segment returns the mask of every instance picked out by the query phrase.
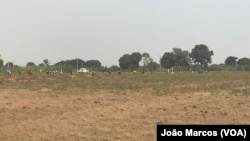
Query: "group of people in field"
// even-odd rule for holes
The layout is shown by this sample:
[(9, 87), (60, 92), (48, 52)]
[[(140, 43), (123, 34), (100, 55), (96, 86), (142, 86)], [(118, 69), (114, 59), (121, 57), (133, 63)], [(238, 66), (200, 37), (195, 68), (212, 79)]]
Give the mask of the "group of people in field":
[[(33, 73), (31, 68), (29, 66), (26, 70), (26, 71), (28, 75), (32, 75)], [(174, 74), (174, 69), (172, 68), (170, 69), (166, 69), (167, 74)], [(12, 71), (9, 69), (7, 69), (6, 72), (8, 77), (11, 77), (12, 75)], [(46, 71), (46, 73), (47, 75), (52, 74), (57, 74), (57, 70), (55, 71)], [(194, 72), (190, 67), (189, 71), (190, 73), (194, 73)], [(43, 74), (43, 70), (40, 69), (39, 71), (41, 76), (42, 72)], [(202, 73), (204, 71), (200, 70), (199, 69), (198, 73)], [(59, 71), (61, 75), (63, 73), (62, 70), (62, 69)], [(95, 72), (94, 71), (90, 74), (95, 75)], [(121, 74), (121, 71), (118, 71), (118, 74)], [(144, 71), (140, 72), (143, 74), (146, 72)], [(209, 70), (205, 70), (206, 74), (208, 71)], [(109, 74), (111, 74), (111, 71), (108, 71)], [(136, 72), (137, 71), (133, 71), (134, 75)], [(72, 69), (70, 73), (72, 76)], [(19, 76), (21, 74), (20, 70), (19, 72)], [(151, 73), (152, 75), (152, 71), (151, 69)], [(181, 71), (180, 68), (179, 71)]]
[[(31, 66), (30, 68), (29, 66), (26, 70), (26, 71), (28, 75), (32, 75), (33, 73)], [(6, 73), (8, 77), (11, 77), (12, 76), (12, 72), (11, 69), (6, 69)], [(51, 74), (57, 74), (58, 73), (57, 69), (56, 71), (48, 71), (44, 72), (48, 75)], [(43, 70), (40, 69), (39, 71), (41, 76), (42, 72), (43, 74)], [(62, 68), (59, 72), (61, 75), (63, 72)], [(21, 71), (17, 72), (20, 74), (18, 75), (21, 75)]]
[[(9, 69), (7, 69), (6, 72), (8, 77), (11, 77), (12, 75), (12, 71)], [(28, 75), (32, 75), (32, 70), (29, 66), (29, 68), (26, 69), (28, 70), (26, 70)], [(20, 74), (21, 74), (20, 70), (19, 73)]]

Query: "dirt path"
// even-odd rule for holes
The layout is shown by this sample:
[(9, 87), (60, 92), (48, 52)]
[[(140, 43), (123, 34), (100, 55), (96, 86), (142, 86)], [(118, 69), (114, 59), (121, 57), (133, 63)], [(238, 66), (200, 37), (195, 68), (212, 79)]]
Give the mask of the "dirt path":
[(128, 92), (125, 94), (115, 94), (104, 91), (96, 92), (79, 91), (69, 92), (58, 92), (50, 91), (45, 89), (40, 91), (14, 90), (9, 90), (3, 89), (0, 93), (0, 140), (9, 141), (58, 141), (87, 141), (91, 140), (106, 141), (151, 141), (156, 140), (156, 122), (176, 124), (182, 123), (183, 124), (192, 123), (215, 124), (220, 123), (241, 124), (250, 123), (250, 96), (238, 96), (226, 94), (195, 93), (191, 94), (180, 94), (158, 95), (147, 92)]

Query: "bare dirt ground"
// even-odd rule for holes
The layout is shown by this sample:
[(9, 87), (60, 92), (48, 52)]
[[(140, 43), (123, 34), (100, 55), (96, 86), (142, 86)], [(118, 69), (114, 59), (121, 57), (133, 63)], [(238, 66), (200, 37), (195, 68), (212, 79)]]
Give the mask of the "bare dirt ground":
[(37, 91), (2, 89), (0, 92), (0, 140), (3, 141), (91, 141), (145, 141), (151, 141), (156, 140), (156, 124), (160, 122), (168, 124), (250, 124), (250, 96), (242, 96), (232, 95), (225, 93), (217, 94), (209, 93), (171, 94), (161, 95), (153, 94), (148, 91), (140, 92), (130, 92), (118, 94), (105, 91), (78, 91), (76, 90), (60, 92), (52, 91), (45, 89)]

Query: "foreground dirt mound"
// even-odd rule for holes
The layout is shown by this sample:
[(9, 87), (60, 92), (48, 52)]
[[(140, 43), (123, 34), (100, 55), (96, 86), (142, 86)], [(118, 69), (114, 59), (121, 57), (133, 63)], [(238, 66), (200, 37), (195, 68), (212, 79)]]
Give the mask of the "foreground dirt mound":
[(88, 140), (115, 141), (149, 141), (156, 140), (156, 124), (160, 122), (168, 124), (187, 124), (191, 123), (200, 124), (217, 124), (221, 123), (230, 124), (250, 124), (250, 96), (237, 96), (224, 93), (220, 94), (203, 93), (181, 94), (174, 94), (158, 95), (145, 92), (129, 92), (121, 94), (110, 93), (106, 91), (97, 91), (93, 92), (83, 91), (71, 91), (59, 92), (51, 91), (47, 89), (43, 89), (39, 91), (11, 90), (5, 89), (0, 91), (0, 140), (9, 141), (20, 140), (31, 141), (83, 141)]

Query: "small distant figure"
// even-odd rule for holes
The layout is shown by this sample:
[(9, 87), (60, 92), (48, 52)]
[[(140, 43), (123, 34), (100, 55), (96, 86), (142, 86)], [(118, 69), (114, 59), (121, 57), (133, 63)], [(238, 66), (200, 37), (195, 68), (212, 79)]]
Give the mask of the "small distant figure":
[(194, 73), (194, 72), (190, 67), (189, 72), (190, 73)]
[(27, 69), (27, 73), (28, 75), (32, 75), (32, 70), (29, 66)]
[(203, 71), (201, 69), (197, 72), (202, 73)]
[(18, 74), (21, 75), (21, 71), (18, 71)]
[(8, 77), (11, 77), (12, 76), (12, 72), (8, 69), (6, 70)]
[(120, 75), (121, 73), (121, 71), (116, 72)]
[(61, 68), (60, 73), (61, 76), (63, 72)]
[(73, 71), (72, 73), (72, 69), (70, 72), (70, 75), (72, 75)]
[(210, 70), (206, 69), (205, 73), (208, 73), (209, 71)]
[(136, 74), (136, 71), (134, 69), (133, 74)]
[(171, 70), (171, 74), (174, 74), (174, 70), (172, 66)]
[(40, 71), (40, 76), (42, 73), (42, 69), (38, 70)]
[(144, 69), (141, 73), (142, 74), (146, 73), (145, 72)]
[(168, 75), (170, 72), (170, 70), (168, 68), (167, 71)]

